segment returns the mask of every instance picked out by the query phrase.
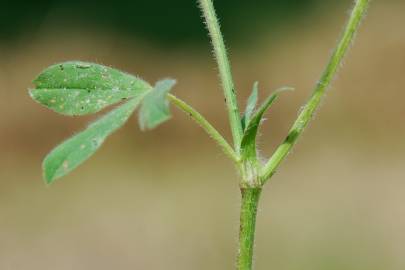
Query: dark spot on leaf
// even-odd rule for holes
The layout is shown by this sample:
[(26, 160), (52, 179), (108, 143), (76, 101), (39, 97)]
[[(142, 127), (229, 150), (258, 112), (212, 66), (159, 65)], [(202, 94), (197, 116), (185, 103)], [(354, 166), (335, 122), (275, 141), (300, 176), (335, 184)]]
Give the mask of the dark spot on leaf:
[(63, 64), (60, 64), (59, 66), (60, 70), (62, 70), (63, 72), (64, 68)]
[(100, 144), (98, 139), (97, 138), (93, 138), (92, 141), (92, 143), (94, 147), (98, 147), (99, 145)]
[(285, 142), (289, 143), (293, 143), (297, 138), (299, 134), (298, 132), (294, 130), (295, 131), (291, 131), (285, 140)]

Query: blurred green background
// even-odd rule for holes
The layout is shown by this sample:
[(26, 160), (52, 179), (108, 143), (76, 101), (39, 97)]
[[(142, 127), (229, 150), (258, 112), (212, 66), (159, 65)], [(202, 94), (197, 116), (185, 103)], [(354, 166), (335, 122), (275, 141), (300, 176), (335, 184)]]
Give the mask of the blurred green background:
[[(97, 155), (63, 180), (48, 188), (41, 181), (41, 159), (55, 145), (84, 127), (94, 117), (68, 118), (52, 113), (30, 100), (27, 92), (33, 78), (44, 68), (57, 62), (76, 59), (109, 65), (138, 75), (151, 82), (169, 76), (179, 80), (174, 93), (197, 108), (230, 139), (226, 113), (208, 38), (202, 25), (199, 11), (194, 1), (72, 1), (4, 1), (0, 15), (0, 270), (46, 269), (233, 269), (238, 229), (239, 193), (233, 166), (199, 128), (174, 107), (174, 119), (152, 132), (140, 133), (135, 117), (121, 130), (111, 137)], [(347, 59), (310, 128), (278, 173), (265, 188), (257, 223), (256, 269), (299, 270), (405, 270), (405, 120), (405, 35), (404, 26), (405, 2), (398, 0), (373, 1), (367, 18)], [(282, 140), (323, 69), (345, 21), (352, 1), (289, 0), (222, 1), (216, 3), (228, 45), (241, 106), (245, 101), (255, 80), (260, 82), (262, 98), (275, 88), (286, 85), (295, 87), (297, 91), (282, 97), (272, 109), (261, 132), (260, 142), (263, 157), (267, 157)]]

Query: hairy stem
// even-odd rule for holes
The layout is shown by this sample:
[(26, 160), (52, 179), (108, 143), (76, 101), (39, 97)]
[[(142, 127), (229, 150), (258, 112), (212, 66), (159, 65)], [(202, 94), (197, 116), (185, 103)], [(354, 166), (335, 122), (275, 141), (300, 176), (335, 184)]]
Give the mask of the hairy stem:
[(239, 163), (239, 158), (233, 149), (220, 133), (216, 129), (197, 111), (189, 105), (180, 99), (171, 94), (166, 95), (170, 101), (180, 109), (186, 113), (201, 126), (212, 139), (214, 139), (228, 157), (232, 159), (234, 162)]
[(312, 118), (333, 78), (341, 65), (342, 61), (352, 42), (362, 20), (366, 13), (369, 1), (370, 0), (356, 0), (355, 5), (352, 11), (347, 25), (344, 31), (343, 35), (330, 59), (330, 60), (320, 80), (317, 84), (312, 95), (301, 112), (290, 130), (288, 135), (284, 142), (278, 147), (273, 155), (265, 165), (262, 171), (261, 180), (264, 183), (274, 174), (278, 167), (288, 154)]
[(255, 227), (256, 222), (257, 210), (261, 192), (261, 188), (246, 188), (248, 189), (241, 188), (241, 200), (240, 223), (239, 246), (239, 252), (237, 262), (237, 270), (251, 270), (253, 263), (253, 251), (254, 247)]
[(235, 148), (239, 153), (240, 144), (242, 136), (242, 128), (240, 114), (237, 102), (236, 93), (233, 82), (230, 64), (227, 56), (226, 49), (218, 20), (215, 11), (212, 0), (199, 0), (200, 4), (212, 42), (216, 59), (218, 66), (223, 88), (228, 111), (233, 139)]

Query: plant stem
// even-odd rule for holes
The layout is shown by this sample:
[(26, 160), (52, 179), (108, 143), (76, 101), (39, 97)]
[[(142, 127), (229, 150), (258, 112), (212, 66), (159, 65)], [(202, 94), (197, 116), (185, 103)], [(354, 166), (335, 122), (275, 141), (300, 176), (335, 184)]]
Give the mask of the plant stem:
[(234, 146), (237, 152), (239, 152), (240, 144), (243, 132), (241, 122), (240, 113), (237, 102), (236, 93), (233, 82), (230, 64), (227, 56), (226, 49), (220, 27), (212, 1), (213, 0), (199, 0), (199, 2), (205, 18), (207, 27), (211, 38), (215, 56), (218, 66), (223, 88), (228, 111)]
[(253, 263), (253, 251), (254, 247), (255, 227), (256, 222), (257, 210), (261, 192), (261, 188), (246, 188), (248, 189), (241, 188), (241, 200), (240, 223), (239, 246), (239, 252), (237, 262), (237, 270), (251, 270)]
[(320, 80), (317, 84), (312, 95), (301, 112), (290, 130), (288, 135), (284, 142), (278, 147), (273, 155), (262, 169), (261, 180), (264, 183), (273, 175), (281, 163), (286, 157), (312, 118), (333, 78), (341, 65), (342, 61), (354, 38), (356, 32), (359, 27), (362, 20), (366, 13), (369, 1), (370, 0), (356, 0), (355, 5), (351, 14), (343, 35), (331, 57), (329, 62)]
[(235, 163), (239, 163), (240, 159), (233, 149), (220, 133), (216, 129), (197, 111), (192, 107), (183, 101), (172, 94), (168, 94), (167, 96), (170, 101), (180, 109), (186, 113), (201, 126), (212, 139), (214, 139), (228, 157), (232, 159)]

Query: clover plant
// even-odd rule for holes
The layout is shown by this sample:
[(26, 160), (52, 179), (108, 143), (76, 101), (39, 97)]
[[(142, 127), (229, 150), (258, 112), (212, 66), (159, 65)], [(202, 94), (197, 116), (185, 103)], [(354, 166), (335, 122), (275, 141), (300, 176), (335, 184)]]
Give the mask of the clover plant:
[(157, 82), (153, 85), (133, 75), (108, 67), (97, 64), (74, 61), (52, 65), (43, 71), (34, 81), (35, 87), (29, 91), (32, 98), (42, 105), (58, 113), (69, 116), (77, 116), (93, 114), (113, 105), (118, 105), (99, 119), (90, 124), (87, 128), (59, 145), (46, 156), (43, 162), (43, 173), (46, 184), (51, 184), (56, 180), (66, 175), (92, 156), (100, 147), (108, 136), (124, 125), (139, 106), (139, 125), (141, 130), (149, 130), (170, 119), (170, 103), (186, 113), (199, 124), (233, 162), (240, 176), (239, 183), (241, 194), (239, 249), (236, 267), (240, 270), (252, 270), (256, 215), (262, 188), (276, 172), (279, 166), (286, 157), (312, 118), (332, 80), (339, 68), (345, 55), (366, 12), (370, 0), (356, 0), (343, 34), (311, 96), (303, 107), (285, 139), (268, 160), (258, 156), (256, 139), (263, 117), (282, 92), (291, 88), (283, 87), (273, 92), (258, 106), (259, 91), (257, 82), (253, 87), (252, 93), (247, 102), (246, 108), (242, 114), (239, 108), (229, 60), (212, 0), (198, 0), (211, 38), (225, 97), (233, 143), (229, 143), (201, 114), (181, 99), (170, 93), (176, 81), (172, 79), (165, 79)]

